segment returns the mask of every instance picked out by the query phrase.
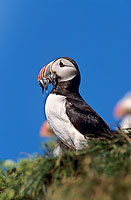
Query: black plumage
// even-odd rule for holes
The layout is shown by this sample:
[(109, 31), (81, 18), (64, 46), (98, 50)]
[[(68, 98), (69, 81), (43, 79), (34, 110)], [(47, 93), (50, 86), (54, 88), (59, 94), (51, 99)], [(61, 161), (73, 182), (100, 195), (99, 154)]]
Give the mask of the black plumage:
[(77, 94), (72, 97), (67, 97), (66, 106), (66, 111), (69, 118), (71, 122), (78, 131), (84, 135), (88, 137), (96, 138), (99, 137), (104, 137), (109, 138), (111, 135), (110, 130), (108, 126), (100, 116), (85, 102), (79, 94)]
[(103, 137), (106, 138), (111, 138), (112, 136), (111, 132), (108, 126), (102, 118), (86, 103), (80, 95), (79, 92), (80, 77), (80, 73), (78, 73), (78, 75), (73, 79), (69, 81), (57, 83), (55, 88), (53, 88), (52, 92), (53, 94), (66, 96), (66, 115), (67, 113), (69, 119), (76, 129), (82, 134), (86, 137), (93, 138)]

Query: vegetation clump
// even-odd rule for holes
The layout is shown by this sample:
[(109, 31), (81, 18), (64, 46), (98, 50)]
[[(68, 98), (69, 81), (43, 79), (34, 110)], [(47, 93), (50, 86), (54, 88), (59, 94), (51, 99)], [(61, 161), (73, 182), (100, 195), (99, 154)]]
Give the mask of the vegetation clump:
[(78, 152), (70, 151), (64, 153), (57, 157), (53, 157), (52, 151), (48, 151), (46, 155), (42, 156), (37, 156), (19, 161), (15, 166), (5, 169), (1, 162), (0, 179), (0, 200), (67, 200), (95, 200), (93, 199), (102, 200), (129, 200), (131, 197), (131, 146), (128, 140), (124, 137), (121, 134), (118, 138), (112, 141), (90, 141), (88, 147)]

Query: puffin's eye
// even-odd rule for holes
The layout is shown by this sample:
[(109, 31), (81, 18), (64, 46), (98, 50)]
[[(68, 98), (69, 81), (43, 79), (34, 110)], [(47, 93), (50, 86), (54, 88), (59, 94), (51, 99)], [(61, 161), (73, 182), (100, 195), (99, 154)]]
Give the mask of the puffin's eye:
[(60, 67), (64, 67), (65, 66), (62, 62), (61, 60), (60, 62)]

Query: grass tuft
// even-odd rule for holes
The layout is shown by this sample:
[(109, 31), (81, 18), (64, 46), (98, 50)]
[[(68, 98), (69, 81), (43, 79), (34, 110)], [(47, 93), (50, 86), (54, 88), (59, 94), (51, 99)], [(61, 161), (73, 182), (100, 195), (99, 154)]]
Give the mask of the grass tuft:
[(130, 192), (131, 184), (131, 146), (128, 140), (120, 134), (118, 138), (112, 141), (90, 141), (88, 147), (78, 152), (68, 151), (58, 157), (53, 157), (51, 152), (44, 156), (37, 156), (33, 158), (24, 159), (20, 161), (13, 167), (12, 166), (5, 170), (3, 163), (1, 163), (0, 176), (0, 200), (60, 200), (88, 200), (86, 199), (93, 200), (95, 199), (100, 200), (117, 200), (115, 199), (124, 200), (129, 200), (131, 197), (131, 190)]

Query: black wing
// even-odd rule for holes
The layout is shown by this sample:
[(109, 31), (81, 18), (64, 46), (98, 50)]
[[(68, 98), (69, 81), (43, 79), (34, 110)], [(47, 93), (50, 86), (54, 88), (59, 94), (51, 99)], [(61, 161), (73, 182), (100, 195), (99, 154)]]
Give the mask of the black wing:
[(108, 138), (113, 136), (112, 135), (108, 126), (100, 116), (84, 101), (81, 96), (77, 93), (78, 94), (74, 94), (71, 96), (67, 96), (66, 101), (66, 112), (71, 122), (78, 131), (82, 134), (88, 137), (96, 138), (99, 137), (104, 137)]

